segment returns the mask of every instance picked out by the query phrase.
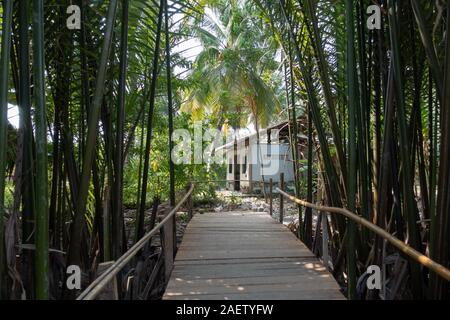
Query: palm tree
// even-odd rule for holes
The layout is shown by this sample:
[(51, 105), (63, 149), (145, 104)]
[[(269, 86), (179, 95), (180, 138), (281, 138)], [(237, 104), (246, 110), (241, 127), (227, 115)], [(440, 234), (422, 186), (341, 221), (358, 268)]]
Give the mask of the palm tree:
[[(195, 120), (206, 114), (217, 118), (216, 126), (220, 132), (225, 121), (232, 119), (235, 127), (247, 126), (249, 120), (253, 122), (256, 132), (258, 156), (261, 167), (263, 167), (262, 155), (260, 145), (260, 128), (267, 126), (272, 116), (279, 108), (279, 102), (273, 90), (267, 83), (263, 77), (268, 61), (273, 62), (276, 48), (270, 48), (267, 43), (260, 43), (257, 37), (259, 28), (253, 20), (248, 7), (240, 7), (236, 1), (232, 1), (224, 6), (219, 6), (219, 10), (206, 8), (203, 22), (201, 26), (193, 25), (193, 31), (200, 41), (204, 49), (199, 55), (196, 61), (196, 66), (191, 76), (193, 83), (183, 110), (192, 112)], [(262, 175), (261, 190), (266, 198), (264, 175)], [(222, 19), (218, 18), (220, 10)], [(233, 117), (229, 114), (238, 115)]]
[[(267, 126), (271, 117), (279, 107), (279, 102), (273, 90), (264, 78), (268, 62), (274, 58), (276, 48), (257, 42), (258, 27), (252, 19), (251, 15), (247, 8), (239, 7), (233, 0), (229, 5), (221, 6), (212, 9), (206, 7), (201, 25), (192, 24), (192, 30), (203, 46), (203, 50), (197, 57), (194, 70), (190, 76), (191, 86), (187, 92), (187, 98), (182, 108), (183, 111), (188, 111), (192, 113), (194, 120), (202, 118), (206, 115), (216, 116), (219, 131), (227, 118), (232, 121), (229, 122), (236, 127), (247, 126), (249, 118), (254, 122), (257, 133), (260, 127)], [(239, 114), (238, 118), (233, 118), (230, 114)], [(228, 12), (221, 16), (220, 12)], [(223, 18), (223, 22), (219, 16)]]

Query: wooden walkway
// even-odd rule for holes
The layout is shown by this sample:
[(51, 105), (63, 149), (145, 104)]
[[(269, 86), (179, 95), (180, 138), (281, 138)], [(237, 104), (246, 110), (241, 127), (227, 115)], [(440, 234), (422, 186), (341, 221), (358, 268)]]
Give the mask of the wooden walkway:
[(339, 290), (339, 286), (315, 256), (288, 229), (271, 218), (267, 213), (245, 212), (226, 212), (222, 213), (208, 213), (195, 215), (187, 228), (177, 255), (171, 277), (163, 299), (200, 300), (249, 300), (272, 299), (280, 300), (307, 299), (345, 299)]

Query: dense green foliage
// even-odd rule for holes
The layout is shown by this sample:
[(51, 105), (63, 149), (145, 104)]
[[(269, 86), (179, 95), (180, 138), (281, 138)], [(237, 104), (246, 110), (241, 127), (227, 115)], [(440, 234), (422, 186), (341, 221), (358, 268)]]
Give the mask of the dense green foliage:
[[(450, 6), (436, 2), (382, 0), (378, 1), (287, 1), (272, 2), (257, 0), (258, 4), (293, 63), (296, 85), (295, 92), (309, 111), (317, 139), (316, 146), (323, 170), (320, 179), (324, 182), (319, 188), (327, 195), (317, 199), (336, 207), (346, 207), (372, 221), (421, 252), (428, 252), (431, 258), (445, 266), (449, 266), (448, 244), (449, 230), (448, 190), (447, 186), (449, 174), (448, 150), (448, 81), (444, 80), (449, 63), (448, 35)], [(379, 238), (333, 214), (330, 219), (331, 224), (333, 271), (336, 277), (346, 284), (349, 297), (375, 297), (356, 288), (356, 278), (364, 276), (365, 269), (372, 264), (388, 266), (386, 290), (382, 292), (388, 300), (411, 295), (415, 298), (448, 298), (448, 282), (409, 260), (408, 274), (400, 276), (398, 266), (405, 259)], [(380, 10), (380, 29), (368, 30), (366, 9), (375, 3)]]

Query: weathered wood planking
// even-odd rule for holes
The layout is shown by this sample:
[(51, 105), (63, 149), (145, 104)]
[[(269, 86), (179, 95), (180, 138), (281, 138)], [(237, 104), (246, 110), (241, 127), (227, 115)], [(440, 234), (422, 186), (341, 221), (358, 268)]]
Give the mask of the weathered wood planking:
[(200, 300), (225, 300), (229, 299), (246, 300), (275, 299), (279, 300), (312, 299), (344, 299), (336, 282), (319, 261), (288, 229), (271, 218), (266, 212), (224, 212), (199, 214), (192, 219), (187, 228), (176, 257), (174, 268), (163, 299)]

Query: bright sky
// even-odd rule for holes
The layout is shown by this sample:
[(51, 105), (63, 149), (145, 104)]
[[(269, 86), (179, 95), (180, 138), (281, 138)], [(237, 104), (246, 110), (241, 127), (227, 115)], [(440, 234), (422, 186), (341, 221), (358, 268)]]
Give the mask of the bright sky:
[[(174, 48), (174, 53), (180, 53), (182, 57), (192, 62), (194, 62), (197, 57), (202, 51), (202, 46), (198, 39), (192, 38), (182, 43)], [(180, 74), (185, 71), (186, 71), (186, 69), (179, 66), (175, 66), (174, 69), (174, 74), (176, 75)], [(186, 74), (188, 73), (184, 73), (181, 77), (183, 78), (188, 75)]]
[(19, 126), (19, 114), (18, 107), (14, 105), (10, 104), (8, 104), (8, 119), (11, 124), (15, 127), (18, 128)]
[[(191, 38), (187, 40), (183, 39), (181, 43), (173, 49), (173, 53), (180, 53), (181, 56), (193, 63), (197, 57), (201, 52), (203, 48), (199, 40), (195, 38)], [(172, 16), (172, 21), (179, 21), (171, 27), (175, 30), (179, 27), (184, 15), (183, 13), (177, 13)], [(182, 72), (187, 71), (186, 69), (175, 65), (174, 70), (174, 75), (178, 75), (182, 73), (182, 79), (188, 75)]]

